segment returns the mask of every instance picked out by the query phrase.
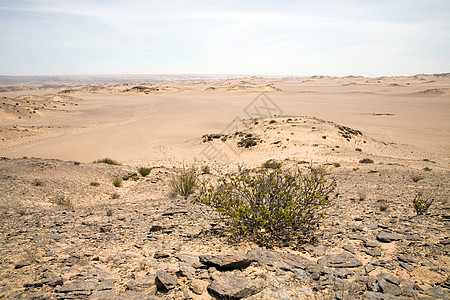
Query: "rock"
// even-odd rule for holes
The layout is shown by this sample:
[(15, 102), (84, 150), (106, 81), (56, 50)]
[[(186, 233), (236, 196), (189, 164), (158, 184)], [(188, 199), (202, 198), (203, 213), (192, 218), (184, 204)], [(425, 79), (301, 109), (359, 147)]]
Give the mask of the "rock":
[(251, 260), (257, 262), (262, 266), (269, 266), (274, 267), (278, 269), (288, 270), (290, 271), (295, 268), (305, 269), (310, 268), (315, 266), (317, 264), (301, 256), (293, 254), (279, 252), (262, 248), (254, 248), (247, 252), (246, 256)]
[(450, 244), (450, 238), (446, 238), (444, 239), (439, 242), (439, 243), (445, 246)]
[(57, 286), (54, 290), (58, 293), (62, 293), (81, 292), (89, 292), (93, 290), (98, 286), (98, 282), (96, 281), (80, 280), (71, 282), (66, 282), (61, 286)]
[(393, 241), (398, 241), (402, 239), (403, 237), (400, 235), (391, 233), (384, 231), (380, 231), (376, 236), (377, 240), (384, 243), (389, 243)]
[(154, 254), (154, 258), (157, 259), (167, 258), (171, 256), (169, 254), (160, 252), (157, 252)]
[(348, 245), (344, 245), (343, 248), (345, 250), (353, 254), (356, 254), (356, 252), (353, 246), (349, 244)]
[(178, 253), (174, 256), (180, 261), (186, 263), (197, 269), (201, 268), (205, 268), (205, 265), (200, 262), (199, 257), (198, 255), (195, 255), (187, 253)]
[(56, 275), (53, 273), (49, 271), (47, 271), (42, 274), (42, 283), (47, 285), (51, 287), (55, 287), (59, 285), (62, 286), (63, 284), (63, 280), (61, 276)]
[(101, 281), (95, 289), (97, 291), (110, 290), (114, 290), (115, 288), (115, 286), (116, 280), (112, 279), (108, 279)]
[(409, 264), (405, 263), (404, 264), (403, 262), (399, 264), (400, 266), (401, 267), (408, 271), (408, 272), (412, 272), (414, 269), (414, 267)]
[(156, 287), (157, 285), (158, 290), (167, 291), (172, 289), (175, 288), (175, 287), (177, 283), (177, 279), (173, 276), (163, 270), (158, 270), (156, 273), (155, 281)]
[(325, 274), (334, 276), (342, 279), (346, 279), (349, 276), (353, 275), (353, 272), (346, 268), (342, 268), (334, 269), (324, 268), (322, 272), (322, 274)]
[(417, 234), (406, 234), (408, 235), (404, 235), (404, 239), (408, 240), (409, 241), (422, 241), (422, 238)]
[(370, 248), (376, 248), (381, 246), (380, 244), (374, 241), (365, 241), (364, 246)]
[(362, 263), (354, 256), (346, 252), (343, 252), (345, 253), (328, 255), (318, 260), (318, 264), (324, 265), (328, 267), (339, 268), (350, 268), (362, 266)]
[[(260, 299), (269, 300), (290, 300), (291, 298), (288, 292), (284, 289), (278, 288), (275, 290), (267, 288), (256, 294), (252, 296), (247, 298), (249, 300), (262, 300)], [(305, 289), (300, 289), (300, 295), (305, 296), (305, 300), (306, 299), (313, 296), (312, 290), (307, 292)]]
[(263, 289), (263, 284), (259, 281), (248, 279), (248, 278), (230, 273), (224, 273), (210, 283), (207, 288), (210, 293), (214, 296), (220, 299), (239, 299), (253, 295), (259, 292)]
[(446, 281), (447, 277), (431, 270), (427, 267), (419, 267), (412, 271), (411, 274), (412, 276), (417, 277), (422, 279), (431, 280), (436, 284), (440, 284)]
[(402, 297), (398, 297), (393, 295), (380, 293), (378, 292), (366, 292), (362, 297), (363, 300), (398, 300), (407, 299), (409, 298)]
[(378, 248), (371, 248), (367, 249), (368, 248), (360, 250), (370, 256), (375, 257), (381, 256), (381, 250)]
[(207, 285), (205, 281), (194, 279), (189, 282), (189, 287), (194, 293), (199, 295), (203, 294), (205, 290)]
[(376, 266), (370, 263), (368, 264), (364, 267), (366, 272), (369, 273), (376, 269)]
[(31, 265), (31, 262), (28, 260), (22, 260), (18, 262), (14, 265), (14, 269), (19, 269), (24, 267), (27, 266)]
[(377, 276), (377, 282), (381, 292), (392, 295), (397, 296), (401, 295), (403, 292), (402, 288), (397, 285), (401, 282), (399, 282), (397, 278), (396, 278), (390, 274), (381, 274)]
[(432, 288), (431, 288), (426, 291), (425, 290), (425, 294), (437, 299), (450, 299), (450, 292), (448, 289), (444, 289), (440, 287), (434, 287)]
[(317, 246), (309, 245), (305, 245), (301, 248), (303, 248), (303, 250), (314, 256), (321, 256), (325, 255), (326, 247), (321, 245)]
[(215, 267), (220, 270), (224, 270), (243, 269), (249, 266), (252, 260), (245, 256), (239, 255), (214, 255), (216, 256), (208, 255), (201, 255), (199, 258), (200, 262), (210, 267)]
[(417, 263), (417, 260), (414, 259), (410, 257), (399, 255), (398, 257), (397, 255), (397, 259), (402, 262), (407, 263)]
[(348, 239), (353, 240), (359, 240), (365, 242), (367, 239), (367, 237), (362, 235), (352, 235), (348, 237), (350, 238)]

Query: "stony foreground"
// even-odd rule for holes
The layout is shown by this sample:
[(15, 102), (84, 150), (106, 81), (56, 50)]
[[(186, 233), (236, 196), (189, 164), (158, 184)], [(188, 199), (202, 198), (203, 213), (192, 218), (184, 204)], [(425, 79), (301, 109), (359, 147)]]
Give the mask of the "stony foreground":
[[(446, 197), (450, 177), (443, 171), (422, 171), (423, 178), (417, 182), (411, 179), (418, 171), (399, 166), (395, 169), (383, 164), (359, 165), (357, 170), (333, 167), (328, 170), (338, 183), (338, 193), (318, 233), (317, 243), (299, 248), (265, 249), (251, 243), (230, 244), (222, 219), (207, 207), (192, 203), (190, 198), (168, 199), (168, 182), (174, 170), (161, 167), (153, 169), (147, 177), (138, 176), (131, 167), (99, 164), (82, 164), (55, 160), (3, 158), (0, 162), (0, 186), (2, 194), (2, 215), (0, 223), (0, 297), (7, 299), (209, 299), (315, 299), (450, 299), (449, 235), (450, 213)], [(411, 202), (417, 187), (434, 191), (437, 200), (426, 215), (416, 217)], [(124, 178), (122, 187), (114, 187), (111, 180), (117, 177)], [(204, 179), (211, 175), (201, 175)]]

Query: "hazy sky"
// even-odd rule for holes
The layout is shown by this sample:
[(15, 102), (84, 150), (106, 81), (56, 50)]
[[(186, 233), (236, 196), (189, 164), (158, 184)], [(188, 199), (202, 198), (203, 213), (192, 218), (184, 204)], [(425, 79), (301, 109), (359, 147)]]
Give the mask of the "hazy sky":
[(124, 1), (118, 0), (76, 1), (48, 0), (0, 0), (0, 75), (72, 74), (237, 74), (260, 75), (362, 75), (371, 76), (450, 72), (450, 0), (415, 0), (293, 1), (258, 0), (162, 1), (146, 0)]

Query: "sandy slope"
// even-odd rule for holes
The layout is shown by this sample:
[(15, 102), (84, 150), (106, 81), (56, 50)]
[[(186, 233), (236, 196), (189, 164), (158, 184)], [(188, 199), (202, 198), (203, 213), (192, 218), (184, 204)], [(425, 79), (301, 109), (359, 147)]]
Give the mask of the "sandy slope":
[[(87, 162), (100, 157), (110, 156), (124, 162), (132, 164), (201, 159), (201, 154), (184, 146), (185, 142), (205, 134), (222, 132), (235, 118), (249, 118), (244, 109), (263, 91), (281, 110), (276, 112), (288, 116), (309, 116), (331, 121), (360, 130), (368, 136), (385, 142), (411, 146), (413, 150), (448, 159), (450, 146), (450, 123), (447, 118), (450, 108), (449, 78), (423, 76), (415, 78), (392, 78), (370, 79), (357, 77), (347, 78), (319, 78), (274, 80), (254, 78), (249, 79), (199, 83), (183, 82), (147, 86), (152, 88), (149, 93), (131, 89), (125, 92), (131, 86), (100, 89), (79, 88), (60, 94), (78, 99), (77, 106), (69, 105), (69, 99), (55, 100), (68, 103), (63, 107), (50, 96), (44, 100), (32, 100), (37, 103), (47, 101), (47, 107), (56, 108), (38, 111), (38, 117), (29, 118), (13, 115), (3, 104), (0, 110), (2, 131), (0, 135), (5, 139), (0, 147), (0, 155), (11, 157), (29, 156), (75, 160)], [(17, 130), (33, 131), (32, 137), (19, 133), (12, 138), (5, 135), (15, 125)], [(0, 95), (6, 97), (28, 95), (29, 90), (22, 93), (16, 91)], [(37, 95), (56, 94), (61, 90), (54, 90), (32, 92)], [(24, 107), (28, 104), (21, 97), (10, 100)], [(267, 118), (267, 110), (261, 113)]]

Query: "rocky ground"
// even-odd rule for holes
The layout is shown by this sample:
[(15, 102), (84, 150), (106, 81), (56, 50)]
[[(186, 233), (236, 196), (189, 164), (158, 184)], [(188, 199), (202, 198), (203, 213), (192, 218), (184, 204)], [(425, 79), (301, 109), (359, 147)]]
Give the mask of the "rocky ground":
[[(156, 165), (146, 177), (137, 174), (135, 167), (30, 158), (11, 159), (3, 157), (0, 161), (1, 216), (0, 223), (0, 298), (8, 299), (231, 299), (450, 299), (449, 231), (450, 219), (448, 196), (450, 181), (449, 171), (428, 160), (416, 162), (415, 167), (399, 162), (345, 165), (313, 163), (325, 167), (337, 183), (336, 195), (317, 234), (317, 242), (294, 249), (289, 247), (268, 249), (244, 241), (231, 243), (223, 219), (208, 207), (192, 203), (192, 197), (169, 199), (169, 181), (177, 169)], [(426, 214), (417, 217), (411, 203), (418, 189), (436, 200)], [(307, 163), (290, 159), (283, 161), (283, 168), (295, 167), (306, 168)], [(224, 175), (212, 166), (211, 174), (199, 175), (204, 180)], [(121, 186), (115, 187), (112, 182), (117, 178), (122, 178)], [(206, 135), (200, 143), (216, 142)], [(236, 141), (246, 138), (237, 136)]]

